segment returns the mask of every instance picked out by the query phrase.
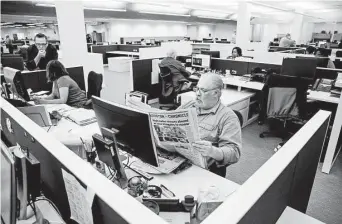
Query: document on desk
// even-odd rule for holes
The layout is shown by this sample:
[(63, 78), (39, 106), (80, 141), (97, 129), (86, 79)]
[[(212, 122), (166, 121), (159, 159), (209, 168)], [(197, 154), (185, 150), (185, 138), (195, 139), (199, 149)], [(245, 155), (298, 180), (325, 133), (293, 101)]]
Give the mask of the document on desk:
[(181, 224), (190, 223), (190, 213), (188, 212), (160, 212), (159, 215), (162, 218), (168, 223), (173, 224)]
[[(71, 216), (70, 218), (78, 222), (78, 223), (87, 224), (93, 224), (93, 222), (92, 209), (91, 209), (93, 201), (93, 196), (90, 200), (89, 194), (88, 194), (86, 189), (79, 183), (75, 177), (64, 170), (62, 168), (62, 173), (68, 198), (69, 203), (70, 207)], [(93, 191), (91, 194), (93, 195)]]
[(201, 154), (192, 147), (192, 143), (196, 141), (200, 140), (197, 116), (196, 111), (193, 107), (192, 109), (187, 109), (172, 111), (150, 112), (150, 119), (153, 130), (154, 135), (156, 144), (161, 148), (165, 149), (169, 151), (175, 151), (182, 155), (189, 160), (194, 164), (203, 168), (207, 168), (207, 163), (206, 158), (201, 155)]

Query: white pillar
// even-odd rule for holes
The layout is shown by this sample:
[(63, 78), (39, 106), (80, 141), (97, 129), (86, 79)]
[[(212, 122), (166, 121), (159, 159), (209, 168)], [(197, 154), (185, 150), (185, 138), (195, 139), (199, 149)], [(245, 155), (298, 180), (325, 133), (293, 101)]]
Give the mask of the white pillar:
[(296, 42), (296, 44), (302, 44), (302, 31), (304, 19), (304, 16), (300, 14), (293, 14), (295, 15), (293, 20), (291, 24), (291, 39), (295, 40)]
[(65, 1), (59, 0), (55, 1), (55, 5), (58, 24), (60, 40), (61, 42), (62, 57), (61, 62), (67, 67), (78, 66), (82, 66), (86, 63), (87, 51), (86, 36), (84, 15), (83, 2), (81, 1)]
[(238, 3), (237, 23), (236, 43), (236, 45), (242, 48), (242, 49), (246, 49), (249, 47), (250, 43), (250, 34), (251, 30), (250, 23), (251, 13), (250, 8), (250, 4), (244, 1), (242, 3), (242, 1)]

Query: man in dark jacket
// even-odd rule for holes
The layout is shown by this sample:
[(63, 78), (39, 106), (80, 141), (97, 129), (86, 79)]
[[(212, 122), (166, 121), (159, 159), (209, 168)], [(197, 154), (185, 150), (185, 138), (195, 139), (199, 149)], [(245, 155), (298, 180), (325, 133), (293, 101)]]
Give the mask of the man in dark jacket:
[(185, 68), (180, 62), (175, 59), (176, 57), (176, 53), (173, 49), (167, 53), (167, 57), (163, 59), (159, 65), (161, 67), (167, 67), (169, 68), (171, 72), (171, 76), (169, 79), (164, 81), (166, 83), (163, 83), (165, 86), (163, 93), (162, 93), (164, 97), (168, 97), (172, 95), (171, 94), (186, 90), (186, 89), (190, 88), (191, 82), (187, 80), (190, 77), (191, 73), (185, 69)]
[(49, 44), (48, 43), (47, 38), (44, 34), (40, 33), (39, 33), (35, 36), (34, 41), (35, 39), (35, 44), (31, 45), (27, 50), (27, 54), (28, 58), (26, 65), (27, 69), (32, 70), (36, 69), (37, 68), (42, 69), (46, 69), (46, 67), (49, 61), (58, 59), (58, 53), (56, 49), (53, 45)]

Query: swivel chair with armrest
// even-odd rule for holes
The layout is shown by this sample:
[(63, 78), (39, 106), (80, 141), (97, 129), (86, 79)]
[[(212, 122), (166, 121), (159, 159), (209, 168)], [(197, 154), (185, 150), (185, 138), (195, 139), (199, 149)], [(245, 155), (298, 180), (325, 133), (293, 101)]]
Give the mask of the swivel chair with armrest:
[(266, 116), (270, 131), (263, 132), (259, 135), (261, 139), (267, 136), (279, 137), (282, 138), (282, 142), (275, 148), (278, 149), (304, 125), (309, 118), (307, 108), (307, 102), (306, 104), (307, 97), (308, 81), (299, 78), (279, 75), (270, 75), (266, 83), (266, 87), (263, 91), (267, 93), (267, 111)]
[(93, 72), (95, 71), (90, 71), (88, 75), (88, 88), (87, 97), (88, 99), (85, 105), (85, 107), (90, 108), (92, 108), (92, 104), (91, 97), (94, 96), (100, 97), (100, 93), (102, 89), (103, 77), (103, 75), (98, 73)]
[[(176, 91), (173, 88), (172, 93), (168, 93), (168, 88), (172, 86), (173, 84), (172, 80), (172, 76), (170, 68), (166, 66), (160, 66), (160, 70), (161, 88), (161, 95), (159, 98), (160, 109), (170, 110), (174, 110), (180, 106), (180, 104), (177, 100), (177, 96), (178, 94), (186, 92), (191, 91), (191, 88), (183, 91), (182, 90)], [(179, 83), (181, 87), (185, 84), (191, 82), (187, 80), (180, 80)]]

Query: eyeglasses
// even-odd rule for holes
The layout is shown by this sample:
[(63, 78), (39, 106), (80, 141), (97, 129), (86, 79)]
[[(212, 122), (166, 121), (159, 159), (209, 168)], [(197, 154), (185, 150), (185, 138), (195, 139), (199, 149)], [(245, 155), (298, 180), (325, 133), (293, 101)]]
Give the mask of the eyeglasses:
[(45, 45), (46, 47), (47, 43), (35, 43), (35, 45), (44, 47)]
[(210, 91), (215, 90), (218, 88), (210, 89), (205, 89), (197, 87), (194, 87), (193, 89), (196, 93), (199, 92), (202, 94), (204, 94)]

